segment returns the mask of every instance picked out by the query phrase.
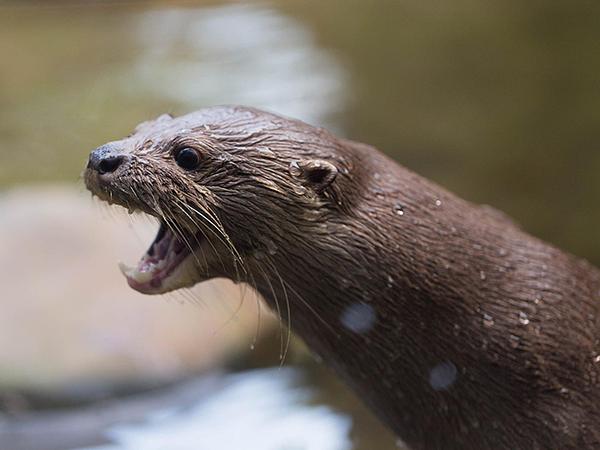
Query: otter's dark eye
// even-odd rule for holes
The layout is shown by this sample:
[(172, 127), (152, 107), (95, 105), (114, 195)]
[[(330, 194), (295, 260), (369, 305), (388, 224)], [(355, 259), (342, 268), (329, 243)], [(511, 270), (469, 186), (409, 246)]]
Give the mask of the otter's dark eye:
[(177, 164), (181, 167), (186, 170), (193, 170), (197, 168), (200, 163), (200, 156), (197, 151), (189, 147), (180, 149), (175, 155), (175, 159)]

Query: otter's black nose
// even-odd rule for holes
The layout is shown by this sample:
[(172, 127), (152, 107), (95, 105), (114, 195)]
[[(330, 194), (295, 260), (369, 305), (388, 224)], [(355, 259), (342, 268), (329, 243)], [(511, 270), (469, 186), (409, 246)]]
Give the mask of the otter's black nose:
[(91, 152), (88, 163), (88, 168), (97, 171), (100, 175), (114, 172), (121, 166), (126, 159), (126, 157), (114, 144), (105, 144)]

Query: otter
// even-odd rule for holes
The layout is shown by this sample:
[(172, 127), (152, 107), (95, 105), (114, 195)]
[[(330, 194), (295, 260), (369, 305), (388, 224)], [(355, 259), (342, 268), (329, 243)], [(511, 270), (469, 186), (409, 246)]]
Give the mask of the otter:
[(485, 206), (472, 204), (402, 167), (373, 147), (339, 138), (320, 128), (251, 108), (230, 106), (205, 109), (179, 117), (163, 116), (138, 126), (129, 137), (105, 144), (91, 153), (85, 173), (86, 186), (100, 199), (152, 215), (160, 222), (157, 237), (135, 267), (121, 266), (130, 286), (144, 294), (158, 294), (191, 286), (209, 278), (224, 277), (251, 284), (297, 335), (344, 379), (385, 424), (412, 449), (569, 449), (600, 448), (600, 271), (588, 263), (527, 234), (503, 214)]

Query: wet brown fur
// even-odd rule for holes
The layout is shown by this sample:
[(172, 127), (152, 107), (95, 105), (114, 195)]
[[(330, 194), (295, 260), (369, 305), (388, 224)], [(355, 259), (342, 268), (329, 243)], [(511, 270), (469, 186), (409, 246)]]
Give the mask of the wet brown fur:
[[(92, 174), (86, 173), (87, 186), (101, 198), (166, 218), (179, 230), (202, 230), (214, 245), (215, 256), (203, 255), (207, 263), (199, 270), (198, 281), (220, 275), (251, 283), (318, 355), (340, 374), (388, 426), (413, 449), (567, 449), (600, 448), (599, 327), (600, 272), (591, 265), (529, 235), (490, 208), (473, 205), (401, 167), (374, 148), (338, 138), (324, 130), (249, 108), (220, 106), (177, 118), (164, 117), (141, 125), (132, 136), (116, 143), (131, 159), (109, 183), (102, 183)], [(174, 164), (173, 150), (184, 145), (197, 148), (204, 157), (200, 169), (188, 173)], [(373, 313), (374, 322), (362, 330), (348, 325), (344, 318), (351, 309)], [(315, 161), (329, 163), (324, 174), (311, 171)]]

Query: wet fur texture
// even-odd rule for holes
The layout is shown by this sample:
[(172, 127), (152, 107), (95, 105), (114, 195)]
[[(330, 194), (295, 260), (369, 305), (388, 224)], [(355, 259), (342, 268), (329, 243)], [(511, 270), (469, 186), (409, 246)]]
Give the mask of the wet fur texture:
[[(301, 122), (242, 107), (218, 107), (177, 118), (165, 117), (141, 125), (131, 137), (112, 143), (130, 156), (130, 162), (107, 185), (86, 174), (89, 189), (105, 199), (165, 218), (179, 230), (202, 230), (214, 243), (213, 249), (220, 261), (199, 267), (197, 280), (223, 276), (251, 283), (312, 350), (332, 366), (389, 427), (413, 449), (569, 449), (600, 448), (599, 327), (600, 272), (589, 264), (532, 237), (495, 210), (471, 204), (403, 168), (372, 147), (344, 140)], [(193, 172), (183, 171), (173, 160), (173, 149), (183, 146), (195, 147), (202, 154), (203, 164)]]

